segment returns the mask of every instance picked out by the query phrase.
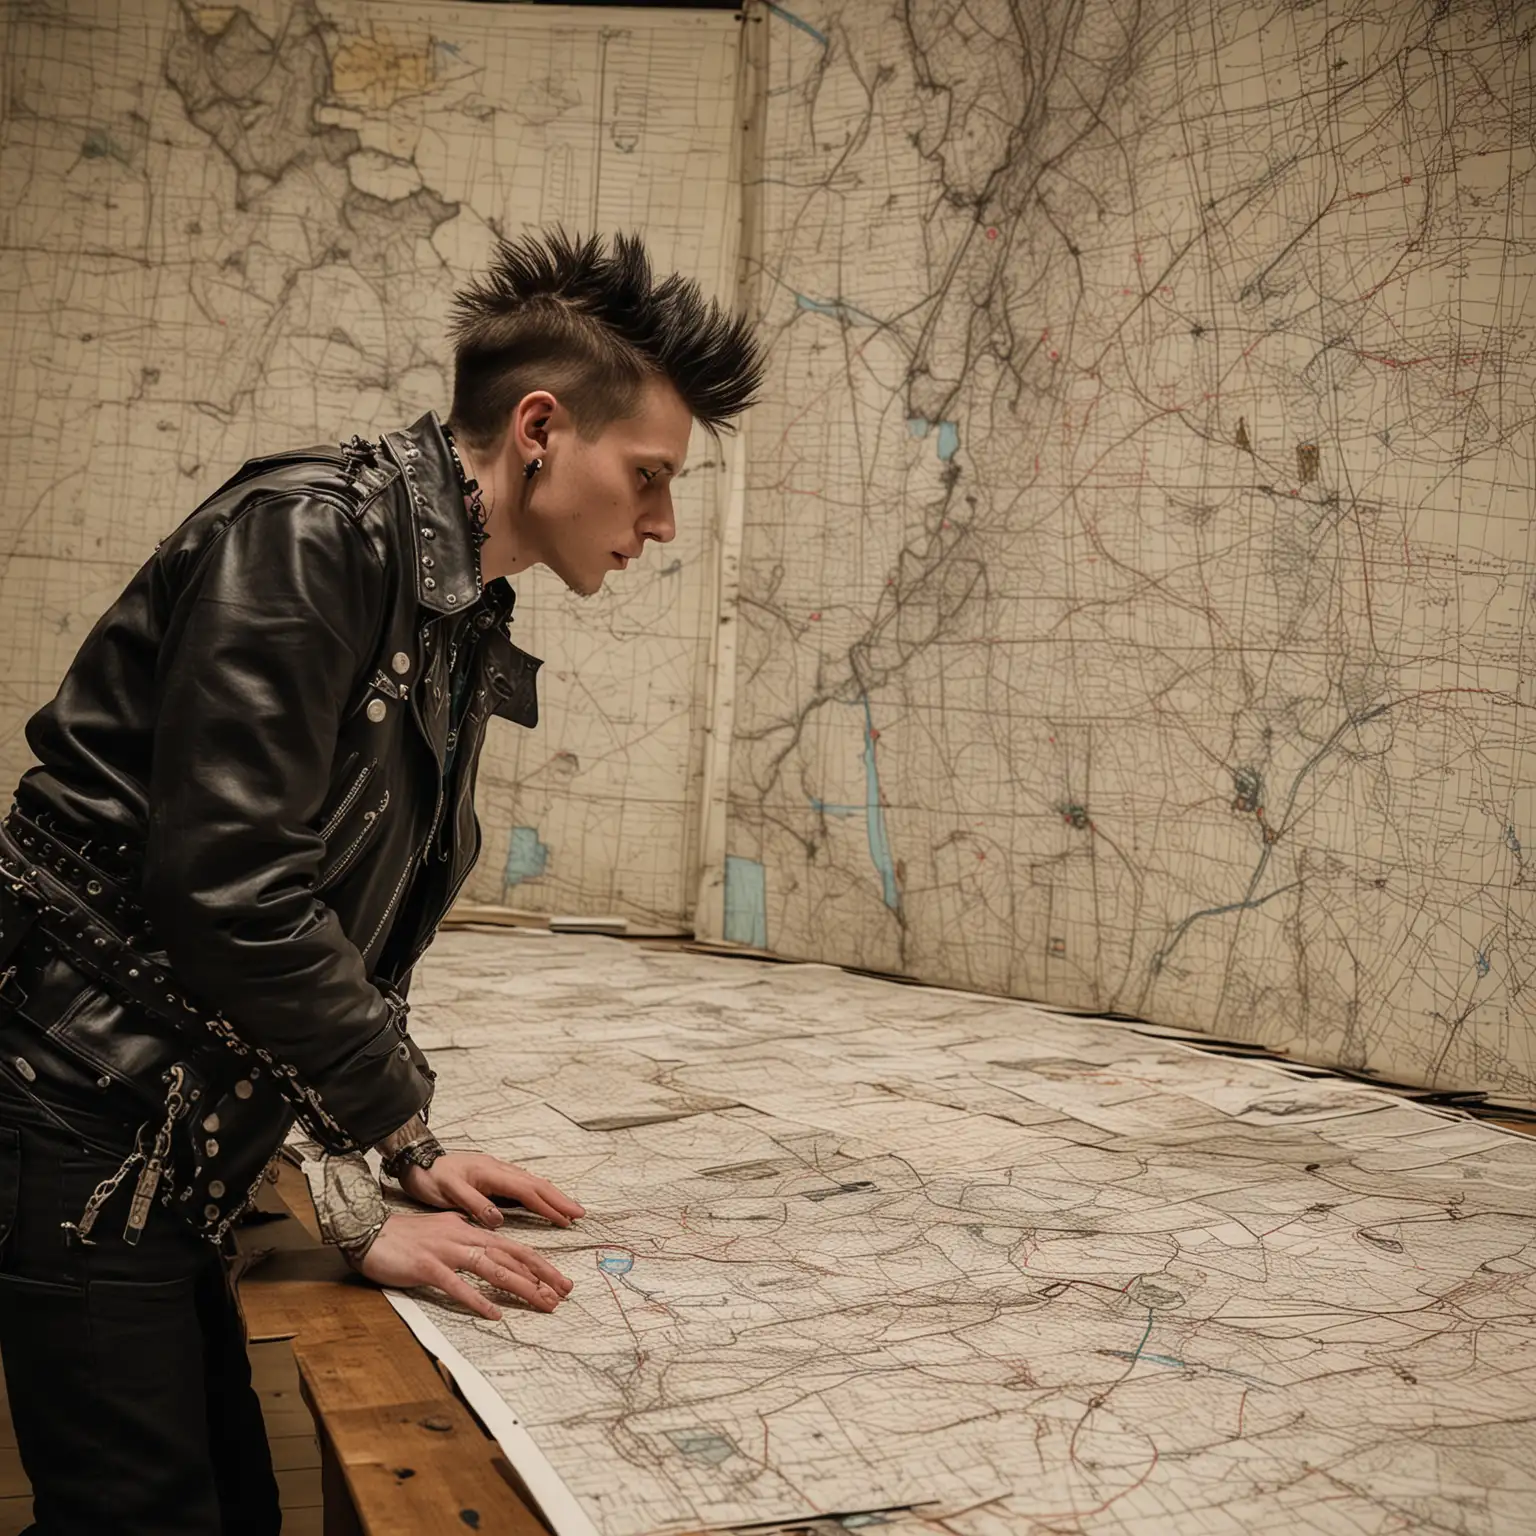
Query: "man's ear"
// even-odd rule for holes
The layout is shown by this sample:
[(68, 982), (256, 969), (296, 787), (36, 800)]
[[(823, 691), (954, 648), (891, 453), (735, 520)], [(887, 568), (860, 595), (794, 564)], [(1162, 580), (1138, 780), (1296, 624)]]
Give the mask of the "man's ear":
[(536, 453), (543, 453), (548, 447), (550, 423), (559, 409), (557, 398), (547, 391), (539, 390), (525, 395), (518, 403), (513, 412), (510, 437), (511, 445), (518, 458), (525, 461)]

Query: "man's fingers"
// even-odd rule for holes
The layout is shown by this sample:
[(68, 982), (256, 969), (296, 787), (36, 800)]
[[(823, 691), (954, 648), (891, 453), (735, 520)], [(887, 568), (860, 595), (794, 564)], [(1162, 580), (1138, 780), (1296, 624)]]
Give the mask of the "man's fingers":
[(445, 1185), (444, 1193), (454, 1206), (480, 1226), (493, 1229), (503, 1224), (505, 1218), (483, 1191), (467, 1180), (455, 1180)]
[(491, 1321), (500, 1320), (501, 1310), (447, 1265), (436, 1260), (430, 1260), (426, 1282), (477, 1314)]
[(477, 1245), (466, 1251), (461, 1262), (461, 1266), (541, 1311), (553, 1311), (560, 1297), (552, 1288), (533, 1276), (500, 1262), (488, 1249)]
[(544, 1199), (572, 1219), (580, 1218), (586, 1214), (585, 1209), (579, 1202), (566, 1195), (550, 1182), (542, 1179), (537, 1181), (540, 1192)]
[(536, 1190), (530, 1186), (515, 1191), (515, 1196), (526, 1208), (561, 1228), (570, 1227), (571, 1217), (548, 1201)]
[(498, 1235), (487, 1240), (487, 1249), (502, 1263), (512, 1262), (527, 1270), (563, 1295), (570, 1291), (572, 1283), (556, 1266), (535, 1250), (514, 1242), (508, 1238)]
[(493, 1164), (483, 1170), (480, 1176), (484, 1188), (490, 1192), (515, 1199), (530, 1211), (563, 1228), (569, 1226), (574, 1216), (584, 1214), (574, 1203), (559, 1197), (567, 1209), (563, 1209), (548, 1198), (548, 1192), (558, 1195), (553, 1186), (509, 1165)]

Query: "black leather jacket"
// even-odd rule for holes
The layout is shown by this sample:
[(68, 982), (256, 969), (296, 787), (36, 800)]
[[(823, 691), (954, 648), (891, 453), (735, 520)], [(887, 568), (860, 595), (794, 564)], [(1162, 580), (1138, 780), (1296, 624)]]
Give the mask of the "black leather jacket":
[[(478, 554), (440, 423), (431, 414), (374, 445), (362, 441), (252, 460), (167, 538), (89, 635), (52, 702), (31, 718), (26, 737), (39, 762), (16, 791), (21, 812), (113, 852), (120, 865), (135, 872), (153, 937), (184, 993), (273, 1060), (290, 1066), (346, 1140), (367, 1147), (409, 1120), (430, 1098), (430, 1079), (386, 993), (406, 991), (410, 972), (475, 862), (481, 844), (472, 791), (489, 716), (535, 725), (537, 661), (511, 645), (506, 632), (514, 597), (502, 580), (481, 589)], [(164, 1053), (134, 1045), (127, 1029), (98, 1029), (89, 1046), (108, 1075), (162, 1074)]]

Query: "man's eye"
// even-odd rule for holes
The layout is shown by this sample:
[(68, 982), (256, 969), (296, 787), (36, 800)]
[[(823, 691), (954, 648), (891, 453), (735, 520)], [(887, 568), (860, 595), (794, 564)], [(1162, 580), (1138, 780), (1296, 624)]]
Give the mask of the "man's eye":
[(638, 471), (643, 481), (648, 485), (657, 477), (659, 471), (641, 467)]

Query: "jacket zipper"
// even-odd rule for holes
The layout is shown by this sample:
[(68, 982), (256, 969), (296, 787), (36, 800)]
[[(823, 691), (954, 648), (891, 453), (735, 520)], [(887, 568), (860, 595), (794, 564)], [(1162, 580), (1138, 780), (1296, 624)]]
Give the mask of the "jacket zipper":
[[(423, 857), (431, 848), (443, 799), (442, 764), (420, 718), (421, 703), (432, 663), (430, 628), (423, 628), (421, 635), (424, 645), (420, 682), (412, 705), (417, 724), (432, 754), (436, 767), (437, 791), (429, 829), (423, 844), (414, 851), (402, 871), (384, 911), (366, 942), (358, 946), (364, 957), (368, 956), (394, 914), (396, 906)], [(385, 437), (386, 447), (393, 458), (395, 450)]]
[(348, 789), (339, 803), (318, 834), (323, 841), (327, 841), (342, 821), (360, 794), (377, 767), (377, 760), (370, 760), (364, 767)]
[[(475, 867), (473, 860), (451, 887), (445, 905), (428, 931), (434, 936), (438, 925), (450, 909)], [(437, 837), (439, 819), (443, 806), (444, 796), (440, 785), (437, 806), (434, 811), (432, 829), (422, 853), (424, 859), (429, 856)], [(419, 947), (408, 963), (406, 970), (414, 967), (431, 943), (429, 938), (428, 945)], [(481, 742), (488, 723), (490, 711), (486, 711), (479, 720), (479, 732)]]
[(407, 883), (416, 871), (417, 866), (429, 852), (436, 834), (438, 818), (444, 798), (440, 779), (429, 831), (424, 842), (405, 866), (383, 914), (366, 943), (359, 948), (365, 957), (370, 952), (394, 912), (397, 903)]
[(382, 799), (376, 808), (365, 813), (363, 825), (351, 843), (318, 877), (316, 889), (322, 891), (334, 884), (355, 859), (361, 848), (369, 839), (390, 802), (390, 792), (386, 789)]

